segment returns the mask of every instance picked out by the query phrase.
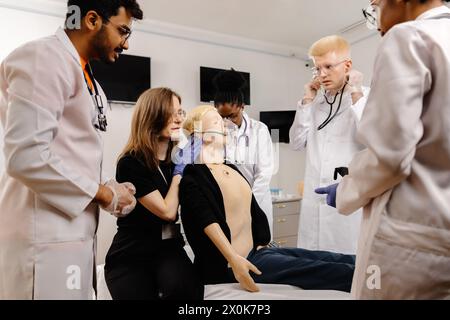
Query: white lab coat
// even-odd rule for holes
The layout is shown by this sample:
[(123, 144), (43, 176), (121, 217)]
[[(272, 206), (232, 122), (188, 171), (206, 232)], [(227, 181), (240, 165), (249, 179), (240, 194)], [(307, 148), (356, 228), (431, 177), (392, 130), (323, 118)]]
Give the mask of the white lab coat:
[[(92, 299), (95, 258), (95, 238), (98, 222), (98, 205), (92, 202), (101, 183), (102, 141), (100, 134), (93, 125), (97, 118), (97, 112), (85, 83), (78, 53), (63, 30), (59, 29), (55, 35), (28, 43), (17, 49), (4, 60), (0, 68), (0, 116), (4, 130), (4, 147), (6, 170), (0, 181), (0, 299)], [(106, 99), (101, 91), (105, 106)]]
[(363, 221), (352, 288), (352, 293), (356, 298), (371, 299), (450, 299), (450, 89), (450, 10), (444, 6), (427, 12), (416, 20), (395, 26), (385, 36), (377, 53), (372, 89), (358, 132), (358, 139), (369, 147), (355, 156), (350, 165), (350, 175), (343, 179), (337, 190), (337, 206), (340, 212), (348, 214), (360, 207), (364, 207)]
[[(252, 119), (244, 112), (243, 114), (244, 120), (240, 128), (227, 139), (226, 156), (228, 162), (236, 165), (241, 172), (251, 185), (253, 193), (259, 205), (267, 216), (272, 236), (273, 234), (273, 212), (271, 195), (270, 190), (270, 182), (273, 174), (274, 166), (273, 148), (270, 134), (266, 125), (259, 121)], [(248, 136), (248, 147), (246, 147), (246, 140), (245, 136)], [(247, 122), (247, 127), (246, 129), (245, 122)]]
[[(4, 171), (4, 163), (3, 146), (3, 129), (1, 125), (0, 126), (0, 177)], [(1, 124), (1, 120), (0, 122)]]
[[(355, 153), (363, 149), (363, 145), (356, 142), (355, 135), (358, 122), (364, 109), (369, 89), (364, 87), (364, 96), (353, 106), (350, 92), (345, 91), (340, 110), (334, 119), (319, 132), (318, 128), (328, 116), (330, 108), (322, 94), (318, 94), (313, 102), (304, 106), (299, 103), (294, 122), (290, 130), (290, 144), (294, 150), (301, 150), (306, 147), (306, 165), (304, 183), (304, 193), (301, 208), (298, 238), (298, 247), (314, 250), (323, 250), (351, 254), (355, 254), (356, 250), (361, 219), (361, 213), (348, 217), (344, 217), (338, 214), (337, 210), (327, 205), (325, 196), (314, 193), (315, 188), (326, 186), (340, 181), (341, 176), (336, 182), (333, 178), (335, 167), (347, 167)], [(337, 109), (340, 96), (333, 106), (333, 114)]]

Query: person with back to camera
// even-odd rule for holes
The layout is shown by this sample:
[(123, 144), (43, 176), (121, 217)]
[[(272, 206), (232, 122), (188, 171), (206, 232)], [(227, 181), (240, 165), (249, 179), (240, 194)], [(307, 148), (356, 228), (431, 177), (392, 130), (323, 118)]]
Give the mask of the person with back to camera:
[(328, 203), (336, 207), (340, 213), (347, 215), (359, 208), (364, 207), (362, 231), (359, 239), (356, 268), (351, 294), (358, 299), (450, 299), (450, 293), (450, 60), (450, 43), (448, 33), (450, 29), (450, 10), (442, 0), (376, 0), (365, 12), (369, 24), (378, 29), (383, 37), (376, 56), (372, 89), (356, 137), (369, 148), (356, 154), (350, 164), (349, 173), (339, 184), (322, 188), (322, 192), (327, 194)]

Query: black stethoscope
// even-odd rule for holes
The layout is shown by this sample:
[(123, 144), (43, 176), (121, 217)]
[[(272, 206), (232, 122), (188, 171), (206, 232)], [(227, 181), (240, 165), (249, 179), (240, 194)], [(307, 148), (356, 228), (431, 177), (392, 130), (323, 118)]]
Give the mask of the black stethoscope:
[(84, 73), (83, 71), (83, 74), (87, 87), (92, 98), (97, 108), (98, 112), (98, 124), (94, 124), (95, 128), (101, 131), (106, 132), (107, 125), (107, 121), (106, 116), (103, 112), (103, 108), (104, 108), (101, 96), (100, 97), (99, 92), (96, 83), (90, 64), (88, 64), (90, 63), (86, 64), (86, 70), (92, 82), (94, 89), (94, 93), (91, 89)]
[[(347, 81), (343, 87), (334, 97), (334, 98), (332, 102), (329, 101), (326, 95), (324, 95), (325, 100), (330, 107), (330, 111), (328, 116), (325, 120), (318, 128), (318, 131), (322, 129), (326, 126), (335, 118), (339, 111), (341, 107), (342, 99), (343, 99), (344, 91), (347, 85)], [(337, 109), (333, 115), (332, 116), (334, 103), (335, 103), (339, 94), (340, 94), (340, 98), (339, 103)]]

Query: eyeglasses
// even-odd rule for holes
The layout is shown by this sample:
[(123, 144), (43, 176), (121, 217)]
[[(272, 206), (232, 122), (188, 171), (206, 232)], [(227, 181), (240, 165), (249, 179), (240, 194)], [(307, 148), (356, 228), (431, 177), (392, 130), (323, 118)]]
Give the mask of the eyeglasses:
[(132, 34), (132, 30), (129, 28), (128, 27), (116, 24), (109, 20), (106, 20), (107, 23), (110, 24), (116, 28), (123, 40), (122, 44), (123, 43), (124, 43), (129, 39)]
[(185, 117), (186, 119), (187, 112), (185, 110), (181, 109), (179, 110), (178, 111), (173, 113), (173, 117), (176, 117), (177, 116), (184, 119)]
[(368, 8), (362, 10), (364, 18), (366, 19), (366, 25), (368, 29), (372, 30), (376, 30), (379, 28), (378, 23), (378, 18), (379, 14), (378, 13), (379, 7), (372, 4), (375, 3), (372, 1)]
[(344, 60), (335, 64), (331, 64), (323, 66), (324, 67), (314, 67), (311, 69), (314, 77), (319, 77), (325, 69), (327, 75), (329, 72), (333, 71), (337, 66), (345, 62), (350, 61), (347, 59)]

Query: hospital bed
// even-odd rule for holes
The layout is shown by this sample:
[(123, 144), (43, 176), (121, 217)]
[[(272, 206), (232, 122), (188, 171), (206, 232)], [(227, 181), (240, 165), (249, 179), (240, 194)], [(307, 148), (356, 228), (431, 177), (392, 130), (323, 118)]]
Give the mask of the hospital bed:
[[(240, 288), (239, 284), (235, 283), (227, 283), (227, 284), (205, 285), (205, 300), (350, 300), (350, 294), (345, 292), (328, 290), (303, 290), (297, 287), (288, 285), (268, 284), (258, 284), (260, 291), (256, 293), (250, 293)], [(111, 300), (111, 296), (107, 287), (104, 275), (104, 265), (99, 265), (97, 268), (97, 300)]]

